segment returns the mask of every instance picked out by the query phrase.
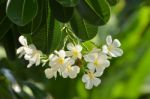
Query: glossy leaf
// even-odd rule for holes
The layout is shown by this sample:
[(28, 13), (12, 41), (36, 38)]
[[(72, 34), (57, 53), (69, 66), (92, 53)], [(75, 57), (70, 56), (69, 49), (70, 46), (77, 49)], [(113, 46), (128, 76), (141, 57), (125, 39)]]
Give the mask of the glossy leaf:
[(6, 11), (7, 15), (11, 21), (20, 26), (24, 26), (25, 25), (31, 21), (33, 20), (33, 19), (36, 15), (38, 7), (38, 5), (36, 0), (8, 0), (7, 2)]
[(5, 13), (5, 3), (4, 3), (0, 5), (0, 13), (1, 11), (0, 16), (0, 39), (4, 38), (3, 37), (8, 31), (12, 25), (11, 21), (8, 19)]
[(71, 18), (73, 14), (73, 7), (64, 7), (56, 1), (54, 0), (50, 0), (50, 5), (52, 12), (56, 19), (62, 22), (68, 22)]
[(78, 6), (77, 5), (77, 9), (82, 17), (88, 22), (91, 24), (96, 25), (98, 26), (103, 25), (107, 23), (110, 17), (110, 10), (109, 6), (105, 0), (95, 0), (93, 3), (93, 0), (80, 0), (80, 2)]
[(13, 34), (11, 30), (9, 30), (6, 34), (2, 40), (2, 43), (5, 49), (7, 56), (8, 59), (13, 60), (16, 58), (15, 44)]
[(90, 24), (85, 21), (82, 17), (80, 17), (79, 13), (76, 11), (74, 11), (74, 15), (73, 18), (72, 18), (70, 23), (73, 30), (78, 37), (83, 40), (89, 40), (93, 38), (97, 33), (98, 27)]
[(27, 85), (32, 91), (34, 95), (34, 98), (37, 99), (45, 99), (47, 96), (47, 94), (42, 90), (38, 88), (38, 87), (31, 83), (27, 82), (24, 84)]
[(116, 5), (119, 1), (120, 0), (107, 0), (110, 5), (112, 6)]
[(72, 7), (76, 6), (79, 2), (81, 0), (57, 0), (59, 3), (66, 7)]
[(39, 28), (41, 24), (43, 19), (41, 18), (45, 17), (43, 15), (43, 10), (46, 10), (44, 8), (45, 4), (44, 6), (44, 1), (42, 0), (43, 1), (39, 0), (37, 1), (38, 3), (38, 10), (37, 14), (33, 20), (31, 22), (24, 26), (18, 26), (18, 29), (19, 33), (24, 34), (32, 33), (30, 34), (32, 34), (36, 32)]
[(57, 21), (52, 14), (50, 10), (50, 7), (48, 3), (47, 7), (48, 5), (48, 9), (46, 15), (46, 24), (44, 24), (40, 30), (34, 35), (32, 37), (33, 43), (41, 50), (46, 53), (48, 53), (52, 52), (52, 51), (57, 49), (61, 47), (62, 44), (60, 43), (63, 43), (64, 33), (61, 32), (61, 26), (60, 22)]

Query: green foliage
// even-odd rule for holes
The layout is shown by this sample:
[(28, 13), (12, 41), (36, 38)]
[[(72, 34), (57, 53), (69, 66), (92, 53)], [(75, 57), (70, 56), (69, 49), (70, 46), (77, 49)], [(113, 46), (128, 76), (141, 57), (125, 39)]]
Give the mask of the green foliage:
[(97, 33), (98, 27), (90, 24), (85, 21), (82, 17), (81, 18), (79, 14), (75, 9), (74, 14), (70, 22), (72, 28), (77, 36), (83, 40), (89, 40), (93, 38), (93, 36), (94, 38)]
[(108, 3), (104, 0), (95, 0), (93, 3), (93, 0), (80, 0), (80, 2), (78, 6), (77, 7), (78, 10), (82, 17), (91, 24), (96, 25), (96, 26), (103, 25), (107, 23), (110, 17), (110, 9)]
[(36, 16), (38, 7), (37, 0), (9, 0), (8, 2), (7, 0), (6, 13), (7, 15), (11, 21), (20, 26), (23, 26), (30, 22), (35, 16)]
[(57, 0), (59, 3), (66, 7), (72, 7), (76, 6), (79, 2), (81, 0)]
[[(55, 99), (73, 99), (77, 98), (82, 99), (150, 99), (150, 93), (149, 89), (150, 85), (150, 68), (149, 64), (150, 54), (150, 45), (149, 47), (150, 33), (150, 13), (149, 0), (120, 0), (118, 3), (118, 0), (0, 0), (0, 99), (51, 99), (52, 96)], [(116, 59), (112, 60), (111, 66), (105, 71), (101, 79), (101, 84), (100, 86), (89, 91), (85, 89), (83, 84), (81, 81), (81, 77), (73, 80), (60, 78), (48, 80), (45, 76), (43, 71), (46, 67), (41, 66), (37, 67), (33, 66), (32, 68), (28, 69), (26, 68), (27, 62), (21, 59), (16, 59), (16, 49), (19, 45), (18, 42), (18, 38), (20, 35), (24, 35), (29, 39), (29, 43), (33, 42), (37, 48), (48, 54), (52, 52), (56, 49), (58, 50), (62, 48), (65, 42), (64, 40), (67, 34), (62, 28), (67, 25), (75, 34), (82, 41), (86, 41), (82, 43), (86, 48), (90, 50), (95, 47), (95, 44), (101, 45), (104, 44), (106, 34), (110, 33), (114, 37), (118, 37), (122, 43), (122, 47), (124, 51), (124, 55), (120, 59)], [(15, 88), (11, 85), (16, 84), (20, 85), (21, 91), (17, 92)], [(117, 5), (112, 8), (111, 9), (109, 5)], [(7, 57), (3, 56), (5, 51), (7, 53)], [(111, 19), (110, 16), (110, 8), (112, 14)], [(9, 73), (4, 72), (7, 69)], [(106, 26), (101, 26), (108, 23)], [(12, 76), (8, 77), (8, 74)]]
[(57, 2), (58, 1), (52, 0), (50, 0), (50, 3), (51, 9), (53, 13), (53, 14), (56, 18), (57, 19), (62, 22), (67, 22), (71, 19), (73, 12), (73, 7), (65, 7)]
[[(3, 40), (3, 38), (8, 31), (10, 31), (14, 34), (11, 38), (15, 39), (21, 34), (29, 34), (32, 38), (32, 40), (38, 48), (46, 53), (50, 53), (54, 50), (56, 49), (60, 49), (63, 45), (62, 43), (65, 38), (67, 34), (66, 32), (62, 33), (61, 29), (66, 25), (64, 24), (71, 24), (71, 27), (75, 33), (76, 36), (83, 41), (89, 40), (95, 37), (96, 36), (98, 27), (107, 23), (110, 17), (110, 8), (108, 3), (104, 0), (98, 0), (94, 1), (90, 0), (41, 0), (11, 0), (7, 1), (3, 0), (5, 1), (1, 1), (1, 7), (0, 5), (1, 11), (0, 18), (0, 29), (1, 27), (0, 35), (0, 39)], [(13, 50), (17, 49), (18, 43), (15, 49), (15, 46)]]

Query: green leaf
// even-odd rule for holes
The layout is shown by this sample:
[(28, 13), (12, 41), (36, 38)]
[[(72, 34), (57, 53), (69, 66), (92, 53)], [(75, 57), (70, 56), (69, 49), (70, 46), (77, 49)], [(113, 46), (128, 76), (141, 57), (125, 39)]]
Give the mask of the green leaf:
[(12, 25), (11, 21), (8, 19), (5, 13), (5, 3), (3, 3), (2, 5), (1, 3), (0, 9), (0, 13), (1, 11), (0, 16), (0, 30), (1, 28), (0, 33), (0, 41), (3, 37), (8, 31)]
[(0, 0), (0, 5), (4, 3), (6, 1), (4, 0)]
[(94, 50), (92, 49), (97, 47), (94, 43), (90, 41), (86, 41), (86, 42), (81, 43), (85, 46), (83, 47), (87, 47), (85, 48), (89, 50), (89, 51)]
[(75, 9), (73, 17), (70, 22), (72, 28), (75, 33), (80, 39), (85, 40), (90, 40), (91, 39), (97, 34), (98, 28), (97, 26), (92, 26), (94, 25), (88, 24), (82, 17), (81, 18), (79, 14)]
[(6, 13), (10, 20), (16, 24), (20, 26), (24, 26), (25, 25), (31, 21), (33, 20), (33, 19), (36, 15), (38, 9), (38, 5), (36, 0), (8, 0), (7, 3), (6, 9)]
[(40, 89), (36, 86), (34, 86), (36, 85), (28, 82), (25, 82), (25, 86), (26, 84), (32, 91), (34, 95), (34, 98), (37, 99), (46, 99), (47, 95), (44, 91)]
[(50, 5), (52, 12), (56, 19), (64, 23), (69, 21), (71, 18), (73, 14), (73, 7), (64, 7), (56, 1), (54, 0), (50, 0)]
[(37, 48), (43, 51), (43, 52), (48, 54), (54, 50), (61, 48), (63, 44), (62, 45), (65, 35), (62, 31), (61, 33), (61, 23), (56, 20), (50, 10), (49, 2), (48, 4), (47, 2), (48, 9), (46, 15), (46, 21), (47, 23), (42, 26), (42, 27), (36, 34), (32, 35), (32, 39), (33, 43), (37, 46)]
[(43, 1), (39, 0), (38, 1), (38, 11), (36, 16), (31, 22), (24, 26), (18, 26), (18, 29), (19, 33), (24, 34), (28, 34), (29, 33), (33, 34), (33, 33), (37, 32), (37, 31), (40, 26), (42, 22), (43, 15), (44, 5), (44, 1), (42, 0)]
[(79, 2), (79, 0), (57, 0), (59, 3), (66, 7), (72, 7), (76, 6)]
[(77, 5), (77, 9), (82, 17), (88, 22), (91, 24), (96, 25), (98, 26), (103, 25), (107, 23), (110, 17), (110, 10), (109, 6), (105, 0), (93, 0), (95, 1), (91, 0), (80, 0), (80, 2), (78, 6)]
[(5, 49), (7, 56), (8, 59), (13, 60), (16, 58), (15, 44), (15, 43), (12, 31), (10, 29), (6, 34), (2, 40), (2, 43)]
[(119, 1), (120, 0), (107, 0), (108, 3), (112, 6), (116, 5)]

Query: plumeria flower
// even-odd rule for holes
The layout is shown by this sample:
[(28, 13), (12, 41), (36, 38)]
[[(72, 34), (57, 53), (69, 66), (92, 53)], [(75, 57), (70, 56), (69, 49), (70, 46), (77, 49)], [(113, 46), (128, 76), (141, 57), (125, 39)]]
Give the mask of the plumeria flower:
[(26, 53), (24, 57), (26, 61), (27, 59), (29, 62), (30, 63), (26, 66), (29, 68), (34, 64), (37, 66), (40, 65), (40, 57), (42, 54), (42, 52), (41, 51), (36, 49), (36, 48), (32, 43), (31, 46), (30, 44), (28, 48), (25, 48), (25, 53)]
[(65, 78), (69, 77), (73, 79), (76, 78), (77, 74), (79, 73), (80, 69), (79, 67), (75, 65), (76, 66), (71, 66), (76, 62), (72, 59), (71, 58), (68, 62), (68, 63), (64, 71), (62, 71), (62, 76)]
[(27, 40), (24, 36), (20, 36), (19, 39), (19, 41), (22, 46), (17, 49), (17, 54), (20, 54), (19, 57), (20, 58), (27, 53), (25, 53), (25, 48), (28, 48)]
[(90, 70), (89, 72), (88, 70), (86, 75), (85, 73), (82, 77), (83, 84), (84, 82), (85, 84), (85, 88), (88, 89), (92, 89), (93, 86), (97, 87), (101, 82), (101, 80), (97, 77), (99, 77), (103, 74), (102, 73), (94, 72), (94, 70)]
[(62, 70), (63, 71), (64, 70), (68, 60), (70, 59), (68, 58), (66, 58), (66, 54), (64, 50), (59, 50), (61, 51), (55, 51), (56, 55), (52, 58), (52, 61), (51, 59), (49, 64), (52, 69), (55, 70), (59, 71), (60, 75)]
[(113, 41), (111, 36), (109, 36), (111, 35), (107, 36), (106, 41), (107, 45), (104, 45), (103, 48), (103, 52), (111, 56), (111, 57), (115, 57), (122, 56), (123, 52), (123, 50), (119, 48), (121, 45), (120, 41), (117, 39), (116, 39)]
[(89, 53), (90, 54), (84, 55), (84, 57), (85, 61), (88, 62), (87, 66), (90, 70), (94, 70), (93, 69), (99, 72), (103, 72), (104, 69), (110, 65), (109, 59), (108, 61), (107, 59), (107, 55), (104, 53), (100, 51), (95, 51), (97, 52), (93, 51)]
[(82, 52), (82, 46), (80, 45), (74, 45), (71, 43), (70, 43), (67, 45), (67, 49), (70, 50), (66, 52), (67, 54), (67, 56), (71, 56), (73, 59), (77, 59), (77, 58), (81, 59), (82, 57), (81, 50)]
[(50, 79), (54, 77), (56, 78), (57, 76), (57, 70), (55, 70), (51, 68), (47, 68), (46, 70), (45, 68), (45, 74), (48, 79)]

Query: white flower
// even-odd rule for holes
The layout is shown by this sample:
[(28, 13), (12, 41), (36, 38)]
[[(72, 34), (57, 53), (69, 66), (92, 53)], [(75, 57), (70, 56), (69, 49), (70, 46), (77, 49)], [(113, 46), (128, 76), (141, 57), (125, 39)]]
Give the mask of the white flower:
[(74, 45), (71, 43), (70, 42), (67, 46), (67, 49), (70, 50), (66, 52), (67, 54), (67, 56), (72, 56), (72, 58), (76, 59), (77, 58), (81, 59), (82, 57), (81, 50), (82, 52), (82, 46), (80, 45)]
[(19, 57), (20, 58), (27, 53), (25, 53), (25, 48), (27, 48), (28, 47), (27, 40), (24, 36), (20, 36), (19, 38), (19, 42), (20, 42), (22, 46), (17, 49), (17, 54), (20, 54)]
[(104, 53), (100, 51), (96, 50), (95, 51), (91, 51), (89, 54), (85, 55), (84, 56), (85, 61), (88, 62), (87, 67), (91, 70), (95, 70), (96, 68), (96, 71), (101, 72), (103, 72), (104, 69), (110, 65), (109, 59), (108, 61), (107, 59), (107, 55)]
[(52, 57), (53, 58), (49, 57), (50, 59), (49, 66), (54, 70), (58, 70), (59, 72), (59, 73), (64, 70), (68, 60), (69, 59), (64, 57), (66, 57), (66, 54), (64, 50), (59, 50), (61, 51), (55, 51), (56, 54), (58, 54)]
[(40, 65), (40, 57), (42, 54), (42, 52), (41, 51), (36, 49), (36, 47), (32, 44), (30, 45), (28, 46), (30, 47), (25, 48), (25, 53), (26, 53), (24, 57), (26, 61), (27, 60), (29, 61), (29, 65), (28, 63), (27, 68), (30, 68), (34, 63), (36, 66)]
[(46, 70), (45, 68), (45, 74), (48, 79), (50, 79), (54, 77), (56, 78), (57, 76), (57, 70), (55, 70), (51, 68), (47, 68)]
[(87, 89), (91, 89), (93, 86), (97, 87), (101, 82), (102, 81), (98, 78), (96, 77), (101, 77), (99, 76), (103, 75), (97, 72), (94, 72), (94, 70), (90, 70), (92, 71), (87, 71), (87, 74), (85, 74), (82, 76), (82, 80), (85, 84), (85, 88)]
[(113, 42), (112, 39), (112, 38), (109, 34), (109, 37), (108, 35), (106, 39), (107, 45), (104, 45), (103, 48), (103, 52), (111, 56), (111, 57), (115, 57), (122, 56), (123, 52), (123, 50), (119, 48), (121, 45), (120, 41), (117, 39), (116, 38)]
[(73, 79), (76, 78), (77, 74), (79, 73), (80, 69), (79, 67), (75, 65), (76, 66), (71, 66), (76, 62), (72, 59), (71, 58), (68, 62), (68, 63), (64, 71), (62, 71), (62, 76), (65, 78), (69, 77)]

